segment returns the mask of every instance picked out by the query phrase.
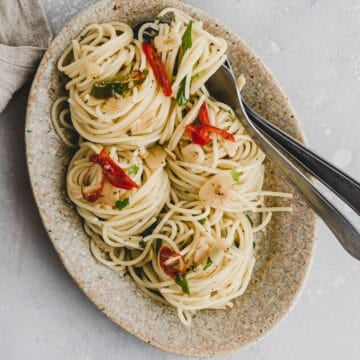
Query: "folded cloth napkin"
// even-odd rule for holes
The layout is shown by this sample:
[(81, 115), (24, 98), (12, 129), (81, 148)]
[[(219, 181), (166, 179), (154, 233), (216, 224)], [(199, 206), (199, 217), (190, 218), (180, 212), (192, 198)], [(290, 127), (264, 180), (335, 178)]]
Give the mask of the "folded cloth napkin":
[(51, 39), (51, 32), (43, 11), (38, 0), (0, 0), (0, 113), (1, 113), (15, 92), (23, 86), (35, 70), (37, 65), (49, 43)]

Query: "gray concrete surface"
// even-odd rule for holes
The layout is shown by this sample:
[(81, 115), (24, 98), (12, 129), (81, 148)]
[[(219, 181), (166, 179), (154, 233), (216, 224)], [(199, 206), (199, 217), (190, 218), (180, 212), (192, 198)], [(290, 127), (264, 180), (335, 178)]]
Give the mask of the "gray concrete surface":
[[(0, 242), (2, 246), (0, 253), (0, 359), (81, 359), (179, 359), (175, 356), (162, 352), (143, 343), (119, 328), (98, 311), (76, 286), (61, 264), (43, 228), (31, 193), (26, 166), (24, 142), (24, 117), (28, 86), (17, 94), (0, 118)], [(312, 147), (360, 180), (360, 122), (359, 109), (360, 87), (360, 0), (354, 0), (221, 0), (188, 0), (191, 4), (201, 7), (237, 31), (265, 61), (283, 85), (302, 121)], [(303, 294), (293, 310), (279, 328), (261, 342), (244, 351), (224, 358), (241, 360), (284, 359), (288, 360), (313, 359), (359, 359), (360, 341), (360, 264), (347, 255), (324, 225), (320, 224), (318, 246), (311, 273)], [(92, 0), (42, 0), (52, 28), (56, 32), (74, 15), (96, 1)], [(342, 207), (359, 225), (359, 218), (351, 215), (348, 208)]]

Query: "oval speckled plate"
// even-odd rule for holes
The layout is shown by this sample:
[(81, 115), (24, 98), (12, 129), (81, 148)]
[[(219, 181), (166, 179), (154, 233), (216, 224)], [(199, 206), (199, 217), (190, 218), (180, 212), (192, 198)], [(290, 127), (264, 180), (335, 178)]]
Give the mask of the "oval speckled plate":
[[(248, 103), (278, 126), (297, 138), (303, 140), (301, 127), (285, 95), (270, 72), (249, 47), (234, 33), (200, 10), (176, 0), (151, 0), (117, 1), (105, 0), (88, 9), (72, 20), (57, 36), (47, 51), (40, 65), (33, 83), (29, 99), (26, 124), (27, 159), (33, 191), (45, 227), (66, 268), (87, 296), (113, 321), (142, 340), (167, 351), (192, 356), (208, 356), (234, 352), (262, 338), (282, 320), (295, 302), (301, 290), (308, 272), (314, 248), (316, 223), (314, 215), (296, 192), (292, 203), (294, 210), (292, 214), (275, 214), (266, 232), (262, 234), (261, 244), (257, 249), (257, 264), (250, 284), (245, 294), (236, 300), (231, 310), (203, 311), (198, 312), (190, 328), (183, 327), (173, 310), (148, 298), (139, 290), (128, 276), (117, 273), (97, 263), (90, 254), (88, 239), (83, 229), (82, 222), (66, 194), (65, 183), (66, 170), (71, 154), (58, 138), (51, 124), (50, 117), (51, 105), (56, 97), (64, 93), (63, 82), (56, 68), (57, 59), (74, 36), (90, 23), (120, 20), (132, 25), (136, 22), (154, 17), (163, 7), (172, 6), (183, 10), (192, 16), (201, 19), (208, 31), (225, 38), (229, 45), (228, 53), (238, 73), (243, 72), (247, 79), (244, 95)], [(267, 162), (265, 188), (282, 191), (294, 191), (272, 165)], [(274, 205), (282, 205), (281, 200), (274, 199)]]

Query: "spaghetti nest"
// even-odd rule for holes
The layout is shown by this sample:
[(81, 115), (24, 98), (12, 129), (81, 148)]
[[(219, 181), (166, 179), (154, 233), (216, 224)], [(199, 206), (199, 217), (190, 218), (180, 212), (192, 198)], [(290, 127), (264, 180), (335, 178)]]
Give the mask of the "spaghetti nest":
[[(249, 283), (255, 262), (254, 235), (268, 224), (274, 211), (291, 211), (290, 207), (275, 208), (265, 206), (265, 196), (291, 197), (287, 194), (262, 190), (264, 175), (264, 155), (247, 134), (231, 108), (211, 97), (206, 88), (206, 82), (225, 60), (227, 45), (223, 39), (213, 36), (203, 29), (202, 23), (175, 9), (167, 8), (162, 11), (154, 22), (141, 26), (136, 39), (129, 25), (119, 22), (89, 25), (72, 42), (59, 59), (58, 68), (70, 78), (67, 84), (68, 96), (59, 98), (53, 105), (52, 122), (61, 139), (69, 146), (78, 148), (69, 166), (67, 176), (67, 191), (79, 214), (83, 218), (85, 231), (89, 235), (91, 252), (99, 262), (115, 270), (127, 270), (141, 290), (151, 297), (176, 308), (180, 319), (186, 325), (191, 324), (191, 313), (203, 309), (221, 309), (232, 306), (232, 300), (244, 293)], [(150, 44), (148, 37), (150, 31), (153, 39)]]

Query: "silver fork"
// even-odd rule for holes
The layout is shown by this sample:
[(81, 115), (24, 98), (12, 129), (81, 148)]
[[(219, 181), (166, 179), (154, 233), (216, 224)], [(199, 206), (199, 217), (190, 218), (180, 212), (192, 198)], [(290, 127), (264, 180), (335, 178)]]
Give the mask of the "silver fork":
[(277, 148), (276, 145), (297, 162), (296, 163), (309, 171), (345, 201), (359, 214), (359, 207), (360, 185), (354, 180), (315, 154), (298, 142), (262, 118), (244, 102), (238, 88), (230, 62), (218, 69), (216, 73), (207, 81), (206, 85), (211, 95), (230, 106), (242, 123), (247, 132), (266, 155), (284, 174), (293, 185), (303, 196), (316, 213), (320, 216), (337, 238), (346, 251), (360, 261), (360, 234), (351, 222), (330, 202), (317, 190), (304, 174), (297, 169)]

